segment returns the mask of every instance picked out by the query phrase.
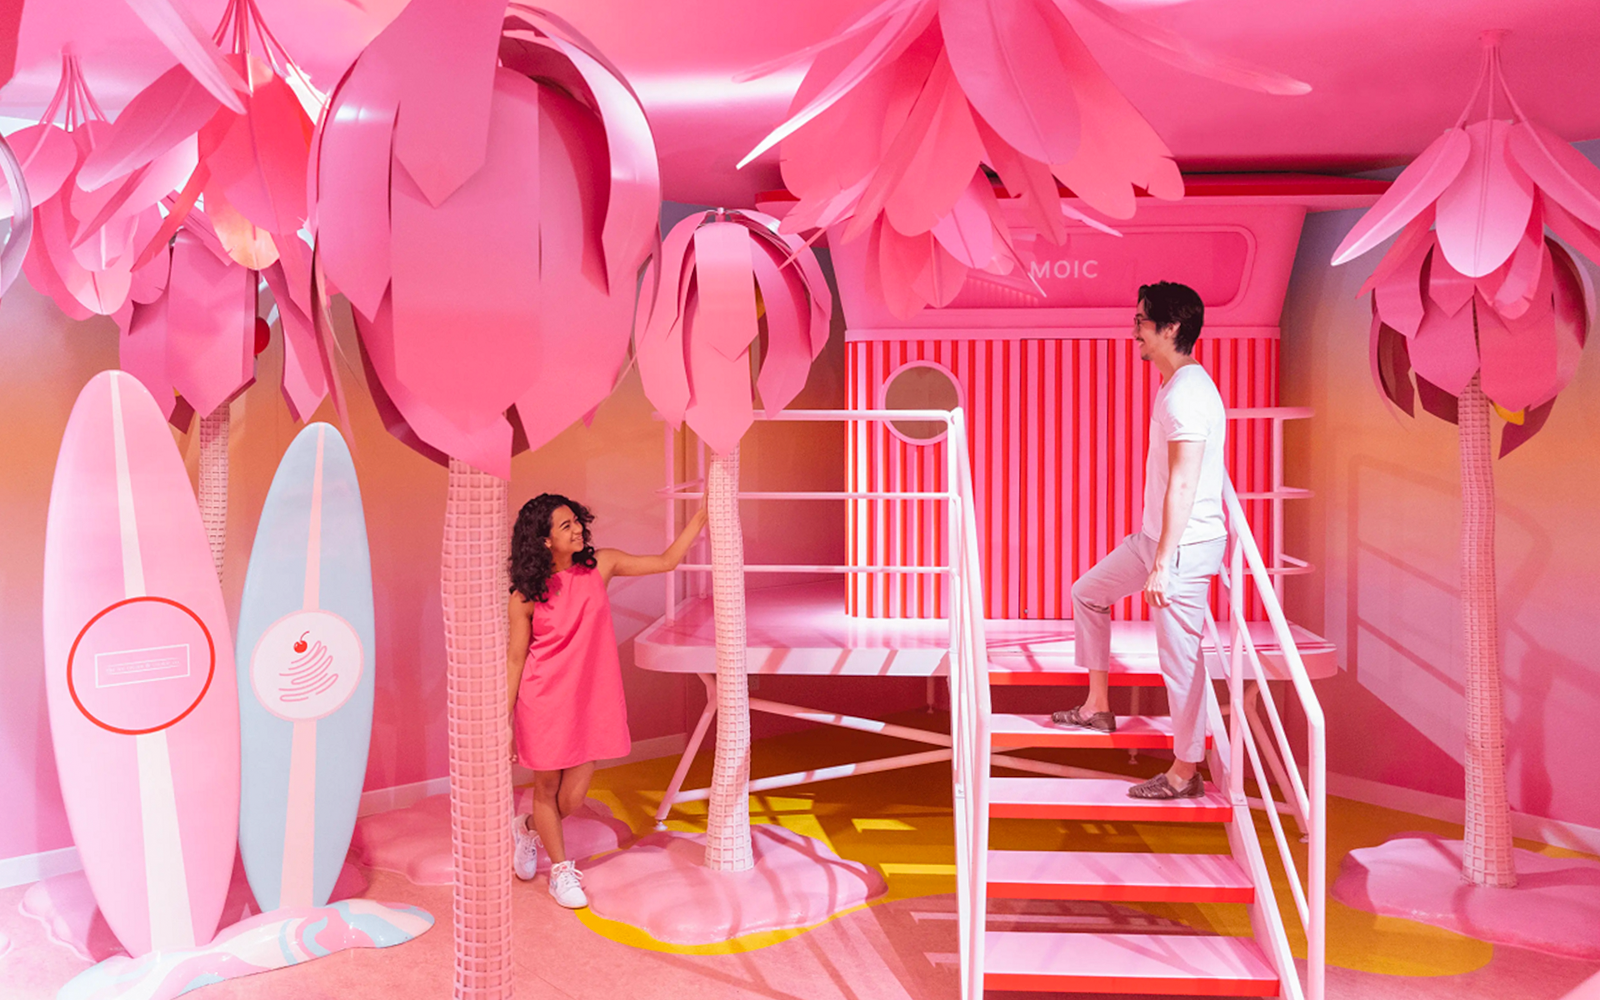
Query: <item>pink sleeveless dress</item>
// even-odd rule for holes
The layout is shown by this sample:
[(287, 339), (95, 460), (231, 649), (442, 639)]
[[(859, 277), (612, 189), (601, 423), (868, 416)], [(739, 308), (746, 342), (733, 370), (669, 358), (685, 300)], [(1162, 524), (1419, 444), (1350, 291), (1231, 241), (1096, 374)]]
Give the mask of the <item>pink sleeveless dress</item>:
[(515, 741), (520, 764), (534, 770), (559, 770), (592, 761), (626, 756), (631, 746), (618, 653), (606, 587), (599, 570), (577, 566), (553, 574), (548, 583), (549, 601), (534, 604), (530, 643), (515, 707)]

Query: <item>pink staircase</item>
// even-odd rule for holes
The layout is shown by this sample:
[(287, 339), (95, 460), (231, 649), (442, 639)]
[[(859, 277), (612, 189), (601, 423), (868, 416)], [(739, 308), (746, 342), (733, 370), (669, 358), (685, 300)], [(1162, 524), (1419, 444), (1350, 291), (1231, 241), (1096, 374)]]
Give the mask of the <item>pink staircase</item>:
[[(1253, 939), (1200, 935), (1011, 931), (985, 934), (984, 987), (993, 990), (1209, 996), (1274, 996), (1279, 994), (1279, 976)], [(987, 894), (990, 898), (1131, 903), (1254, 903), (1256, 887), (1232, 856), (1111, 852), (991, 850), (987, 852)], [(1227, 797), (1210, 786), (1201, 798), (1161, 801), (1129, 799), (1129, 781), (1116, 778), (991, 777), (988, 783), (988, 817), (1119, 822), (1232, 823), (1235, 809)], [(997, 713), (990, 715), (990, 745), (998, 751), (1034, 747), (1075, 748), (1171, 748), (1170, 720), (1156, 716), (1122, 717), (1114, 734), (1054, 727), (1046, 716)], [(1064, 669), (1050, 678), (1035, 672), (1031, 683), (1071, 683), (1080, 676)], [(1116, 674), (1113, 681), (1138, 683), (1150, 676), (1141, 671)]]

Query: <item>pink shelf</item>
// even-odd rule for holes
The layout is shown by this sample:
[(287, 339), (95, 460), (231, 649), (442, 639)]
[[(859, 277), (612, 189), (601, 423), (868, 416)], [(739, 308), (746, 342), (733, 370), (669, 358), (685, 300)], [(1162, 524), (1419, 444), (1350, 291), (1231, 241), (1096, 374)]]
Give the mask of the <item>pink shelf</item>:
[(1010, 851), (992, 850), (988, 852), (988, 895), (995, 898), (1152, 902), (1209, 902), (1252, 903), (1255, 890), (1244, 872), (1230, 855), (1204, 855), (1059, 851)]
[[(830, 579), (747, 591), (748, 668), (750, 673), (826, 676), (922, 677), (947, 674), (948, 624), (941, 620), (852, 618), (844, 612), (844, 581)], [(993, 684), (1081, 684), (1086, 675), (1073, 661), (1073, 623), (1069, 620), (992, 620), (986, 623)], [(714, 626), (709, 596), (684, 600), (674, 621), (658, 619), (635, 637), (636, 664), (642, 668), (659, 672), (714, 673)], [(1162, 684), (1155, 660), (1155, 634), (1151, 622), (1115, 622), (1112, 639), (1113, 683)], [(1293, 625), (1297, 644), (1312, 677), (1331, 676), (1337, 669), (1332, 643)], [(1272, 670), (1276, 648), (1268, 623), (1251, 623), (1251, 632)]]
[(1126, 794), (1131, 782), (1114, 779), (1045, 778), (1041, 777), (995, 777), (990, 780), (990, 816), (1004, 818), (1046, 818), (1051, 819), (1203, 822), (1229, 822), (1233, 816), (1233, 808), (1227, 798), (1208, 785), (1205, 795), (1194, 798), (1166, 800), (1144, 800), (1131, 798)]
[(985, 988), (999, 990), (1223, 996), (1272, 996), (1278, 994), (1279, 978), (1268, 964), (1252, 939), (1191, 935), (1175, 935), (1014, 932), (990, 932), (986, 935)]

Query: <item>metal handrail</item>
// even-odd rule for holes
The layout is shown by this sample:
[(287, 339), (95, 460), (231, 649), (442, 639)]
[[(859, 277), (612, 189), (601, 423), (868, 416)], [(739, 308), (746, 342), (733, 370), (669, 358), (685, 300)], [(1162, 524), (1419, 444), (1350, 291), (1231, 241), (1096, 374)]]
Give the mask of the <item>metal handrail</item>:
[[(1268, 943), (1280, 960), (1275, 962), (1288, 989), (1285, 996), (1323, 1000), (1325, 992), (1326, 922), (1326, 720), (1267, 569), (1232, 483), (1224, 480), (1223, 498), (1230, 529), (1229, 564), (1223, 580), (1230, 600), (1229, 716), (1229, 790), (1236, 806), (1245, 803), (1245, 757), (1249, 760), (1308, 945), (1304, 987), (1294, 974), (1286, 936)], [(1244, 619), (1244, 583), (1247, 572), (1269, 620), (1290, 681), (1300, 701), (1305, 718), (1308, 745), (1306, 774), (1303, 780), (1268, 683), (1269, 678)], [(1271, 719), (1271, 733), (1288, 779), (1284, 794), (1290, 798), (1305, 827), (1308, 852), (1304, 886), (1280, 818), (1272, 803), (1268, 778), (1243, 699), (1243, 683), (1247, 679), (1255, 683)], [(1250, 867), (1263, 877), (1266, 870), (1252, 823), (1243, 838), (1252, 855)], [(1209, 623), (1213, 642), (1220, 654), (1222, 648), (1214, 621)], [(1274, 937), (1284, 934), (1280, 924), (1274, 928)], [(1268, 882), (1265, 898), (1270, 904), (1272, 897)]]

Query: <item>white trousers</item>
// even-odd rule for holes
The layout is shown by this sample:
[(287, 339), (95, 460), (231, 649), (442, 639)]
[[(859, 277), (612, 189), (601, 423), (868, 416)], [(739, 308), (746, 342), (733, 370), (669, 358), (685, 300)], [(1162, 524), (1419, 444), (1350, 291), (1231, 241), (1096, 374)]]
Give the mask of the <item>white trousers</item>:
[[(1156, 629), (1159, 665), (1165, 680), (1174, 736), (1174, 753), (1179, 760), (1196, 764), (1204, 759), (1205, 733), (1205, 699), (1208, 682), (1201, 650), (1211, 577), (1219, 571), (1226, 548), (1226, 538), (1179, 545), (1169, 574), (1168, 607), (1150, 609)], [(1071, 591), (1074, 610), (1075, 655), (1077, 664), (1092, 671), (1110, 669), (1110, 608), (1117, 600), (1141, 592), (1153, 567), (1156, 541), (1137, 531), (1075, 582)]]

